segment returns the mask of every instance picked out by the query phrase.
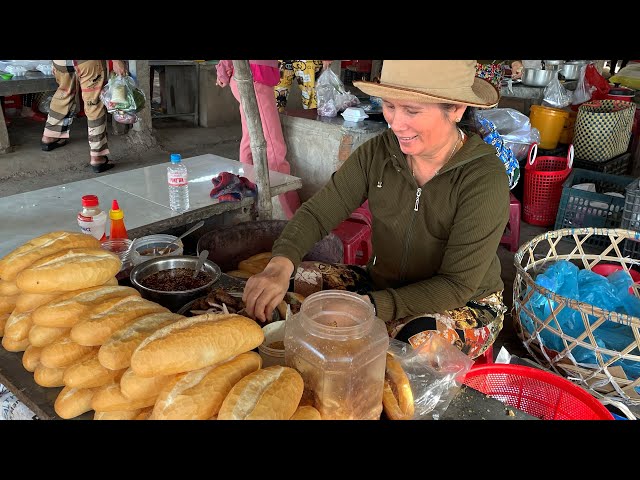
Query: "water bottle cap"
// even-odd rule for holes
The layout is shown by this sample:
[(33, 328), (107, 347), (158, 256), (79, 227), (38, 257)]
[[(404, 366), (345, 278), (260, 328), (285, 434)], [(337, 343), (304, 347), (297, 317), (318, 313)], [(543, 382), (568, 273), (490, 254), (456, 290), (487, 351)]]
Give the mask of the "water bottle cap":
[(98, 197), (95, 195), (84, 195), (82, 198), (82, 206), (85, 207), (94, 207), (99, 205)]
[(171, 154), (170, 159), (171, 163), (180, 163), (181, 161), (181, 154)]

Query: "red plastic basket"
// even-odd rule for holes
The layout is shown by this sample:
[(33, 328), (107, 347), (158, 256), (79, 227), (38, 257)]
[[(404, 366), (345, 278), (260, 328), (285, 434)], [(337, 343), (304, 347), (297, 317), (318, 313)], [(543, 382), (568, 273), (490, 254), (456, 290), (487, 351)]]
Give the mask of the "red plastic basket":
[(475, 366), (466, 374), (464, 384), (475, 389), (510, 406), (518, 409), (543, 420), (614, 420), (613, 416), (598, 400), (585, 390), (569, 381), (555, 374), (536, 368), (510, 364), (492, 364)]
[(523, 220), (527, 223), (540, 226), (547, 226), (554, 225), (562, 193), (563, 183), (570, 174), (573, 162), (574, 152), (573, 146), (570, 144), (567, 158), (552, 156), (543, 156), (530, 158), (525, 167), (523, 204)]

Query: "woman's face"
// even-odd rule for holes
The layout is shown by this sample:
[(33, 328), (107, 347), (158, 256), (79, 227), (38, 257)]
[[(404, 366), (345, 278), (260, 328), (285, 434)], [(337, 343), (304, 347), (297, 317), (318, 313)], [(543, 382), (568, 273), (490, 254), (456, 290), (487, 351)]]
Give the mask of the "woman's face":
[(437, 104), (423, 103), (383, 99), (383, 115), (398, 139), (402, 151), (405, 155), (422, 156), (429, 156), (435, 154), (440, 150), (451, 143), (451, 137), (456, 125), (456, 120), (460, 118), (465, 111), (465, 106), (457, 106), (449, 110)]

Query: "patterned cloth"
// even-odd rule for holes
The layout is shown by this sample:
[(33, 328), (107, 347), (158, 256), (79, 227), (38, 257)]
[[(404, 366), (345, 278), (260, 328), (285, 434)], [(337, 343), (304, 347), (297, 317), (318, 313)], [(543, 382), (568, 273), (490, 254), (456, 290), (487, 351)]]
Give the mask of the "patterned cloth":
[(280, 81), (274, 90), (279, 112), (283, 113), (285, 110), (290, 89), (294, 78), (301, 89), (302, 105), (304, 109), (312, 109), (317, 108), (317, 102), (315, 84), (322, 70), (322, 60), (279, 60), (280, 74)]
[(254, 197), (257, 193), (257, 189), (256, 185), (245, 177), (241, 177), (235, 174), (228, 172), (222, 172), (216, 177), (212, 178), (212, 182), (214, 186), (210, 193), (210, 197), (214, 198), (221, 202), (239, 201), (246, 197)]
[[(415, 348), (423, 343), (433, 334), (439, 334), (449, 341), (470, 357), (475, 358), (481, 355), (492, 345), (503, 326), (504, 314), (508, 308), (503, 304), (502, 290), (479, 300), (471, 301), (462, 307), (435, 314), (422, 314), (393, 320), (385, 324), (389, 335), (393, 339), (410, 322), (418, 318), (431, 317), (435, 320), (434, 329), (418, 333), (409, 338), (409, 343)], [(307, 296), (318, 291), (331, 289), (352, 291), (362, 295), (376, 289), (365, 268), (360, 266), (307, 261), (299, 264), (294, 279), (294, 292)]]
[(504, 77), (504, 66), (500, 63), (494, 63), (482, 64), (478, 62), (476, 65), (476, 77), (484, 79), (488, 81), (500, 92), (501, 88), (501, 84)]

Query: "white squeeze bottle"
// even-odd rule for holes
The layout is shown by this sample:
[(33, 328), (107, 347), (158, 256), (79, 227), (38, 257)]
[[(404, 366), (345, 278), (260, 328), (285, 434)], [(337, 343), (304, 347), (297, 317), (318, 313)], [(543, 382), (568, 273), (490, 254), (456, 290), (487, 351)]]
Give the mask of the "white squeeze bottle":
[(107, 214), (100, 209), (97, 195), (84, 195), (82, 198), (82, 210), (78, 213), (77, 220), (82, 232), (93, 236), (100, 241), (106, 240), (106, 228)]
[(182, 163), (180, 154), (171, 154), (170, 159), (171, 163), (167, 168), (170, 209), (180, 213), (187, 211), (189, 207), (188, 174), (187, 167)]

